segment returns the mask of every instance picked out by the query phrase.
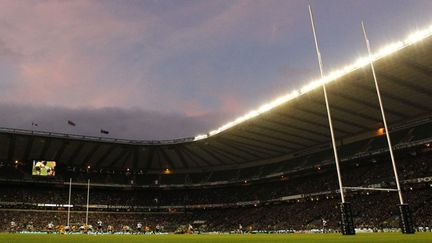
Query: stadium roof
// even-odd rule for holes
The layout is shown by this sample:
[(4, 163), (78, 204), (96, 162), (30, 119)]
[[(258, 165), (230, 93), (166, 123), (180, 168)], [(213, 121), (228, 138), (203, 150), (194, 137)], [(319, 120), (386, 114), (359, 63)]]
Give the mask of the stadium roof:
[(352, 140), (360, 136), (373, 136), (375, 131), (382, 126), (377, 97), (369, 65), (370, 60), (374, 61), (389, 126), (398, 125), (432, 115), (432, 36), (432, 28), (413, 34), (404, 41), (394, 43), (378, 52), (372, 58), (364, 58), (320, 80), (313, 82), (299, 90), (277, 99), (242, 117), (207, 134), (193, 138), (159, 141), (144, 141), (115, 139), (0, 128), (0, 161), (5, 160), (11, 161), (52, 160), (72, 166), (91, 166), (95, 168), (129, 168), (137, 170), (160, 172), (167, 168), (179, 172), (242, 167), (280, 162), (295, 154), (328, 145), (330, 141), (328, 123), (321, 84), (326, 82), (336, 137), (340, 142)]

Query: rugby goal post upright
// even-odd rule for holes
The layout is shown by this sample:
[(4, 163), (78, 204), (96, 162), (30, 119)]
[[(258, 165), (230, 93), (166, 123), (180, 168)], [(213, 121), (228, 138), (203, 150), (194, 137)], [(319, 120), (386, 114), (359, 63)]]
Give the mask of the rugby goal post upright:
[(378, 82), (372, 57), (370, 43), (368, 39), (364, 23), (362, 20), (361, 24), (366, 46), (367, 48), (369, 61), (372, 74), (377, 95), (384, 127), (389, 152), (392, 164), (397, 190), (399, 197), (400, 204), (398, 205), (400, 213), (400, 225), (402, 233), (407, 234), (412, 234), (415, 232), (413, 222), (412, 216), (407, 203), (404, 203), (403, 197), (400, 184), (397, 168), (394, 156), (393, 149), (389, 132), (387, 123), (384, 109), (382, 101), (381, 94)]
[(70, 227), (70, 220), (71, 206), (72, 208), (71, 201), (71, 194), (72, 182), (72, 178), (70, 178), (69, 183), (69, 187), (68, 200), (68, 204), (67, 219), (67, 226)]
[[(343, 235), (355, 235), (355, 230), (353, 220), (351, 205), (350, 203), (345, 201), (344, 189), (343, 186), (340, 169), (339, 160), (336, 143), (332, 120), (330, 107), (327, 95), (326, 86), (324, 81), (322, 85), (325, 102), (330, 132), (336, 168), (341, 199), (340, 209), (341, 219), (341, 231)], [(323, 64), (317, 38), (314, 19), (311, 5), (309, 2), (308, 7), (312, 30), (314, 38), (315, 46), (320, 72), (321, 78), (324, 78)]]
[(87, 188), (87, 196), (86, 211), (86, 216), (85, 223), (86, 221), (86, 226), (88, 226), (88, 222), (89, 208), (89, 204), (90, 188), (90, 179), (88, 179)]

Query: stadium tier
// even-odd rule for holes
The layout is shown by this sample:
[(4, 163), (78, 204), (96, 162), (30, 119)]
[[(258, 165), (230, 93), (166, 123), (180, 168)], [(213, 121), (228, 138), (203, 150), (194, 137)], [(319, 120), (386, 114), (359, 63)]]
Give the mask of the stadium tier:
[[(141, 169), (104, 167), (105, 166), (77, 166), (73, 164), (59, 163), (55, 168), (57, 175), (52, 178), (36, 178), (31, 175), (32, 165), (31, 160), (4, 160), (3, 164), (10, 164), (18, 166), (21, 170), (4, 173), (0, 180), (5, 181), (15, 181), (48, 182), (55, 182), (59, 183), (68, 182), (70, 177), (76, 182), (84, 183), (89, 179), (95, 184), (114, 184), (145, 187), (185, 187), (235, 183), (247, 181), (260, 181), (291, 173), (297, 173), (302, 171), (311, 170), (334, 164), (331, 148), (328, 144), (303, 154), (299, 153), (295, 156), (276, 163), (252, 166), (243, 168), (239, 167), (225, 170), (211, 170), (211, 167), (201, 172), (180, 173), (173, 169), (174, 173), (167, 173), (163, 170), (157, 173), (146, 171)], [(391, 133), (395, 151), (404, 151), (414, 147), (422, 146), (432, 142), (432, 120), (425, 118), (412, 124), (405, 124), (399, 127), (394, 127)], [(380, 135), (345, 144), (341, 144), (338, 148), (342, 162), (346, 162), (370, 157), (379, 154), (387, 153), (385, 136)], [(21, 135), (15, 134), (15, 146), (18, 140), (25, 141), (29, 147), (24, 148), (27, 152), (35, 148), (30, 143), (34, 143), (34, 140), (43, 138), (28, 137)], [(48, 150), (46, 145), (38, 149)], [(44, 157), (37, 158), (54, 159)], [(37, 150), (36, 154), (42, 152)], [(62, 152), (57, 149), (57, 153)]]

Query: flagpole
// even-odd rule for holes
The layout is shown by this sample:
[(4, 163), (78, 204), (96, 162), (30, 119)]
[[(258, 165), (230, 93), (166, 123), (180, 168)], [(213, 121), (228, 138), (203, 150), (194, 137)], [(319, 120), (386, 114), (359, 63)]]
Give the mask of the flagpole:
[(412, 219), (409, 211), (408, 204), (404, 204), (404, 202), (400, 184), (397, 168), (394, 156), (393, 149), (389, 132), (385, 113), (382, 101), (382, 99), (374, 64), (372, 57), (371, 49), (369, 39), (368, 39), (364, 23), (362, 20), (361, 24), (368, 53), (368, 55), (370, 62), (370, 66), (372, 73), (374, 82), (379, 104), (383, 122), (386, 137), (394, 174), (397, 190), (399, 196), (400, 206), (399, 204), (400, 209), (402, 224), (402, 233), (414, 233), (414, 230), (412, 226)]
[(89, 200), (90, 184), (90, 179), (88, 179), (87, 195), (87, 199), (86, 212), (86, 225), (88, 225), (88, 221), (89, 205)]
[(67, 225), (69, 228), (70, 224), (70, 219), (71, 203), (71, 194), (72, 182), (72, 178), (70, 178), (69, 187), (68, 201), (68, 205), (67, 220)]

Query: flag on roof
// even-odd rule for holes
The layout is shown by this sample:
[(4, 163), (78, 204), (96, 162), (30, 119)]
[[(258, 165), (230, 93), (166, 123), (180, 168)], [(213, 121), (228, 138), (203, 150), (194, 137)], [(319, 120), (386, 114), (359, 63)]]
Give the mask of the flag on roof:
[(101, 129), (100, 132), (103, 134), (109, 134), (109, 131)]

